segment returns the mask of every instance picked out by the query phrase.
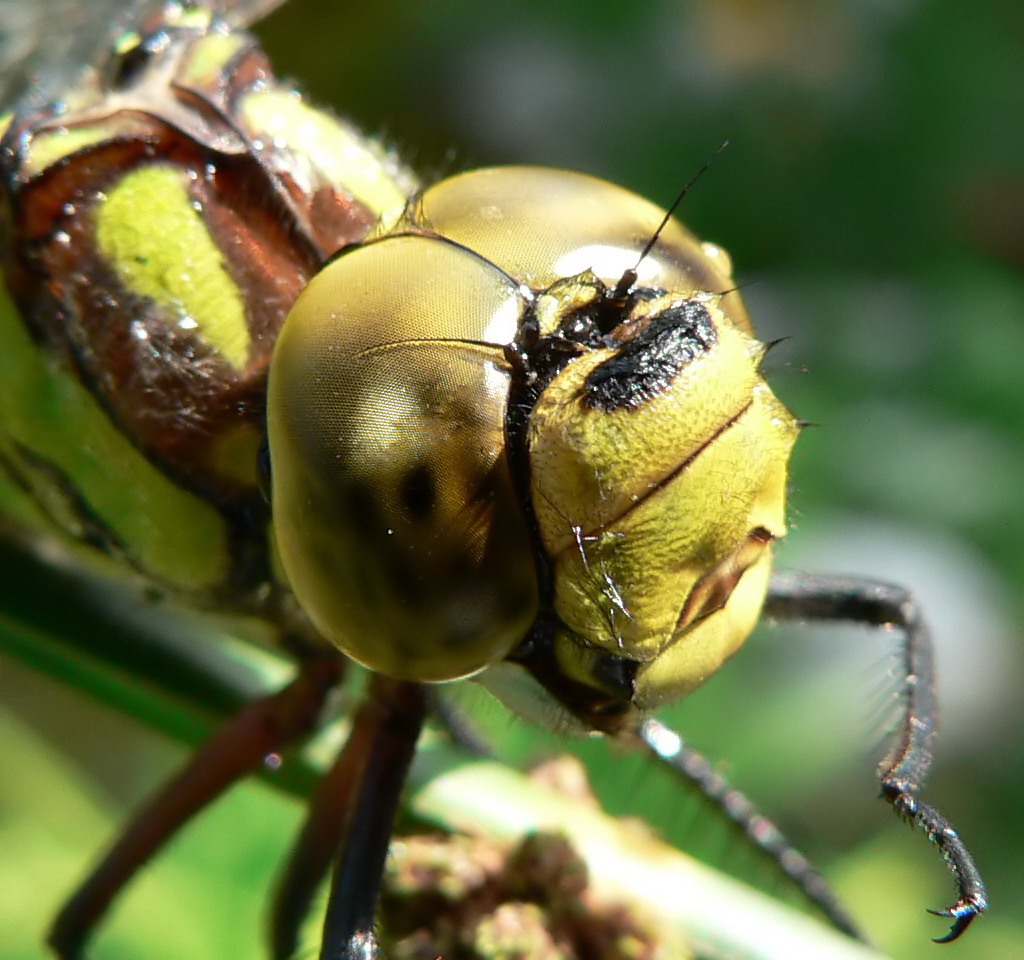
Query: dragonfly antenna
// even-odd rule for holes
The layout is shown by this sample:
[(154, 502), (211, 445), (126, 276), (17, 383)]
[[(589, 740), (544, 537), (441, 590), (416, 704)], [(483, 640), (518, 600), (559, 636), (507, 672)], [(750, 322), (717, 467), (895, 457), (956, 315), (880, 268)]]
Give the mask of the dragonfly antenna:
[(725, 140), (717, 150), (685, 185), (665, 213), (661, 221), (640, 253), (635, 266), (625, 271), (616, 286), (611, 296), (612, 300), (622, 300), (637, 281), (639, 266), (650, 253), (670, 219), (678, 208), (684, 198), (693, 186), (709, 168), (714, 161), (729, 145), (729, 141)]

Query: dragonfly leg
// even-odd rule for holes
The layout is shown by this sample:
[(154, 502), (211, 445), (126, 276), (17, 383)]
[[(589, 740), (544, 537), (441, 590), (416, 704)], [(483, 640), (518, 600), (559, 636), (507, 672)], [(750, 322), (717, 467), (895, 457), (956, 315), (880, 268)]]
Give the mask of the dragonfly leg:
[(426, 688), (418, 684), (375, 676), (372, 681), (368, 695), (356, 715), (349, 739), (317, 795), (277, 894), (272, 931), (274, 958), (292, 956), (298, 928), (313, 892), (335, 851), (339, 852), (331, 884), (320, 959), (325, 960), (369, 960), (378, 956), (374, 923), (384, 866), (399, 800), (429, 706)]
[(877, 768), (883, 796), (901, 817), (918, 826), (939, 849), (957, 884), (958, 896), (954, 905), (933, 913), (954, 919), (949, 933), (936, 942), (952, 942), (988, 907), (985, 885), (971, 854), (950, 821), (935, 808), (917, 798), (931, 763), (935, 736), (934, 662), (930, 633), (916, 601), (905, 589), (887, 584), (847, 578), (797, 573), (776, 573), (764, 608), (767, 615), (783, 618), (837, 620), (896, 628), (902, 634), (901, 653), (903, 658), (902, 711), (899, 732), (893, 748)]
[(344, 658), (332, 656), (303, 661), (298, 676), (283, 690), (250, 704), (194, 753), (183, 768), (142, 807), (114, 845), (63, 906), (49, 932), (48, 941), (60, 960), (81, 960), (85, 943), (112, 903), (134, 874), (192, 817), (240, 779), (259, 770), (266, 757), (316, 729), (326, 697), (339, 680), (345, 663)]
[(788, 840), (774, 823), (759, 812), (751, 801), (719, 774), (702, 754), (690, 747), (673, 731), (656, 719), (645, 719), (632, 734), (647, 751), (695, 786), (750, 838), (753, 843), (767, 854), (776, 865), (800, 887), (806, 897), (820, 909), (838, 929), (857, 939), (864, 938), (825, 880), (806, 857)]

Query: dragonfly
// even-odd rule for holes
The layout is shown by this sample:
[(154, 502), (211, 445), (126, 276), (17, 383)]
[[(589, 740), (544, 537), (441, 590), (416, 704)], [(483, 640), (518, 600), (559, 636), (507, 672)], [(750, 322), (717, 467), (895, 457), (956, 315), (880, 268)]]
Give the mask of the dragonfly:
[(884, 798), (938, 846), (958, 886), (947, 940), (957, 939), (986, 907), (985, 887), (968, 849), (947, 819), (919, 796), (931, 759), (934, 730), (930, 639), (920, 610), (905, 590), (869, 581), (770, 572), (771, 543), (783, 536), (786, 464), (801, 427), (759, 376), (763, 354), (721, 248), (700, 242), (669, 214), (629, 192), (578, 173), (532, 168), (483, 168), (424, 187), (394, 154), (282, 85), (246, 27), (273, 3), (134, 5), (95, 50), (85, 29), (57, 61), (26, 60), (28, 82), (2, 128), (5, 369), (0, 454), (5, 534), (33, 554), (144, 586), (147, 604), (168, 603), (259, 624), (267, 643), (299, 665), (292, 680), (246, 707), (141, 811), (56, 918), (48, 938), (59, 957), (78, 957), (115, 897), (156, 850), (198, 810), (270, 757), (317, 731), (325, 705), (358, 663), (371, 672), (347, 741), (325, 777), (275, 898), (271, 953), (292, 956), (318, 882), (333, 866), (321, 957), (377, 956), (380, 877), (402, 789), (425, 723), (436, 718), (452, 738), (472, 744), (472, 731), (437, 698), (437, 687), (471, 677), (521, 715), (560, 730), (600, 734), (636, 747), (700, 786), (787, 870), (842, 931), (854, 928), (809, 863), (653, 715), (703, 682), (741, 645), (763, 611), (776, 618), (847, 620), (894, 628), (903, 636), (902, 724), (879, 773)]

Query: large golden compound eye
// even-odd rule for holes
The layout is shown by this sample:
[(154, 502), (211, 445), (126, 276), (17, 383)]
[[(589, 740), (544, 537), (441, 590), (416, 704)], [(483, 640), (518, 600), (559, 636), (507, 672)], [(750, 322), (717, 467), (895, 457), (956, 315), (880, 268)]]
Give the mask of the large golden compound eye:
[(509, 375), (502, 346), (515, 338), (522, 302), (515, 284), (488, 262), (437, 237), (401, 235), (366, 244), (338, 257), (314, 279), (292, 310), (276, 349), (268, 391), (268, 434), (272, 467), (272, 498), (277, 548), (290, 585), (317, 628), (348, 655), (374, 670), (398, 678), (437, 682), (467, 676), (504, 657), (524, 635), (537, 612), (537, 584), (528, 530), (511, 484), (505, 450), (504, 427)]
[[(494, 167), (468, 171), (435, 184), (406, 212), (405, 227), (435, 231), (474, 251), (537, 292), (561, 280), (589, 271), (613, 287), (625, 271), (636, 267), (639, 286), (666, 290), (686, 298), (704, 292), (734, 291), (729, 256), (717, 245), (703, 243), (676, 219), (670, 219), (659, 234), (653, 250), (638, 264), (639, 255), (663, 222), (664, 209), (622, 187), (575, 171), (535, 167)], [(744, 303), (737, 293), (727, 292), (720, 301), (732, 324), (752, 333)]]

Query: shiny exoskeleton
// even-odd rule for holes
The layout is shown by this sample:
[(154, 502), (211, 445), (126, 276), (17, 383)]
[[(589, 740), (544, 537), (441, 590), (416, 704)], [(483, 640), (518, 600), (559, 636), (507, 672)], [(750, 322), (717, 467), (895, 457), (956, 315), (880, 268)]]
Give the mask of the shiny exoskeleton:
[[(199, 608), (258, 616), (301, 661), (297, 680), (229, 724), (140, 816), (60, 915), (50, 939), (62, 957), (80, 957), (83, 941), (132, 872), (194, 811), (284, 743), (309, 733), (349, 657), (377, 674), (336, 768), (344, 787), (317, 800), (277, 899), (274, 956), (288, 956), (316, 880), (340, 844), (322, 956), (370, 956), (377, 886), (398, 797), (429, 702), (427, 684), (474, 676), (523, 715), (562, 729), (604, 732), (641, 745), (724, 799), (724, 791), (698, 776), (649, 713), (703, 684), (744, 641), (762, 614), (894, 624), (905, 635), (905, 716), (898, 743), (879, 769), (885, 797), (940, 847), (959, 884), (951, 940), (985, 907), (985, 890), (969, 853), (945, 818), (916, 797), (930, 762), (933, 722), (929, 637), (913, 600), (895, 587), (809, 576), (770, 578), (771, 544), (785, 533), (785, 469), (800, 427), (758, 372), (766, 347), (756, 339), (724, 254), (633, 193), (581, 174), (535, 168), (484, 168), (422, 190), (391, 155), (279, 84), (254, 40), (198, 5), (170, 6), (117, 40), (108, 62), (53, 102), (33, 103), (3, 119), (0, 154), (6, 311), (0, 338), (0, 494), (10, 533), (110, 571), (129, 570), (155, 591)], [(849, 925), (807, 865), (790, 870), (841, 927)], [(780, 838), (762, 843), (785, 864), (789, 849)]]

